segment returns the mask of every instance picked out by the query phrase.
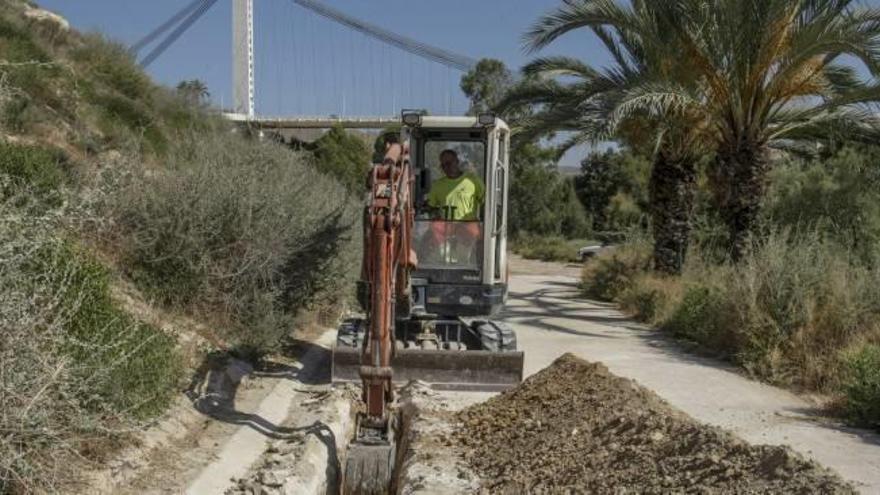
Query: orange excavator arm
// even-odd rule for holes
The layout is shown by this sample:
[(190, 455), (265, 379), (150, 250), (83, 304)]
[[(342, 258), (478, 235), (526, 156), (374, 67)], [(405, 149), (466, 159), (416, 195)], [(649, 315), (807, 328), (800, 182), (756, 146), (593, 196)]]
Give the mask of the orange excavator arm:
[(412, 191), (414, 181), (407, 153), (403, 146), (395, 143), (389, 146), (382, 163), (372, 166), (369, 179), (370, 192), (365, 214), (364, 231), (364, 248), (362, 266), (362, 280), (368, 283), (370, 299), (368, 307), (366, 345), (362, 349), (360, 374), (363, 385), (363, 398), (366, 408), (365, 426), (378, 427), (388, 422), (387, 406), (393, 399), (391, 359), (394, 351), (393, 340), (393, 330), (396, 302), (408, 300), (409, 294), (409, 273), (416, 263), (412, 245), (412, 234), (414, 218)]

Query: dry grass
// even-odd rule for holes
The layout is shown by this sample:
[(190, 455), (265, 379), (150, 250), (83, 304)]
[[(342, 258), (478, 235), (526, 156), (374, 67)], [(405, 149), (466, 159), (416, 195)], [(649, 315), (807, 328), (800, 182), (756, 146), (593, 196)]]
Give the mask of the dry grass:
[(651, 266), (651, 256), (650, 245), (645, 237), (634, 236), (628, 241), (600, 254), (589, 261), (584, 267), (582, 277), (586, 294), (590, 297), (605, 301), (613, 301), (625, 290), (632, 285), (635, 278), (649, 270)]
[(528, 259), (534, 259), (544, 261), (569, 262), (579, 262), (578, 249), (592, 242), (587, 240), (572, 240), (557, 236), (547, 236), (528, 234), (522, 234), (513, 242), (512, 251)]
[(641, 319), (738, 363), (755, 376), (774, 383), (838, 395), (849, 395), (851, 403), (863, 404), (850, 409), (851, 416), (864, 423), (871, 423), (864, 418), (877, 414), (866, 409), (867, 399), (854, 399), (853, 391), (880, 401), (880, 380), (864, 363), (873, 362), (868, 346), (880, 341), (880, 286), (880, 268), (867, 266), (834, 243), (814, 233), (799, 235), (782, 232), (772, 234), (758, 246), (738, 265), (709, 263), (696, 249), (691, 253), (683, 275), (677, 278), (660, 277), (649, 272), (643, 261), (644, 248), (636, 244), (589, 262), (584, 271), (584, 283), (588, 293), (619, 302), (624, 310)]
[[(63, 211), (47, 207), (29, 190), (20, 190), (0, 202), (0, 329), (0, 405), (0, 493), (61, 492), (77, 480), (82, 467), (100, 459), (137, 420), (150, 417), (163, 410), (178, 380), (180, 369), (173, 338), (135, 320), (117, 308), (110, 297), (106, 270), (59, 235), (64, 216)], [(10, 185), (8, 176), (0, 176), (7, 192), (18, 186)]]

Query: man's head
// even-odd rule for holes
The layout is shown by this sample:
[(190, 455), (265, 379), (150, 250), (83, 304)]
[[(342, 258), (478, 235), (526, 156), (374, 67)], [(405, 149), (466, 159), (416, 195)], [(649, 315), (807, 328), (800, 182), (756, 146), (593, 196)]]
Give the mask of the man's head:
[(383, 144), (386, 150), (395, 144), (400, 144), (400, 138), (399, 133), (393, 132), (386, 132), (382, 137)]
[(440, 166), (446, 176), (453, 179), (459, 177), (462, 173), (459, 160), (458, 155), (454, 150), (446, 149), (440, 153)]

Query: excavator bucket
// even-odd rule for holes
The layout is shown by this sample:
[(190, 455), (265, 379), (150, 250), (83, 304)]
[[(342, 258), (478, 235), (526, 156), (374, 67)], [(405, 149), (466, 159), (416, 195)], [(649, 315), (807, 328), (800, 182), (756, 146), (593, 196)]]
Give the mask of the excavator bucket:
[[(396, 349), (391, 362), (394, 384), (403, 385), (412, 380), (419, 380), (430, 384), (433, 388), (447, 390), (482, 391), (499, 391), (517, 386), (523, 379), (524, 352), (510, 352), (475, 350), (442, 350)], [(332, 371), (332, 379), (334, 383), (349, 382), (360, 382), (361, 351), (357, 347), (338, 345), (333, 348)]]

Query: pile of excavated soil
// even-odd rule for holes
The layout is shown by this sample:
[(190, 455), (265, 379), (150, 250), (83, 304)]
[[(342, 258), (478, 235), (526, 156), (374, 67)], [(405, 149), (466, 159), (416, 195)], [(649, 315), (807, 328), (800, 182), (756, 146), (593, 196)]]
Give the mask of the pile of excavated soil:
[(483, 479), (483, 490), (492, 493), (734, 493), (747, 494), (770, 493), (855, 493), (854, 489), (835, 474), (785, 447), (753, 446), (721, 429), (702, 424), (673, 408), (652, 392), (629, 380), (612, 375), (602, 364), (588, 363), (568, 353), (518, 387), (458, 413), (463, 426), (455, 435), (455, 440), (465, 447), (465, 457)]

